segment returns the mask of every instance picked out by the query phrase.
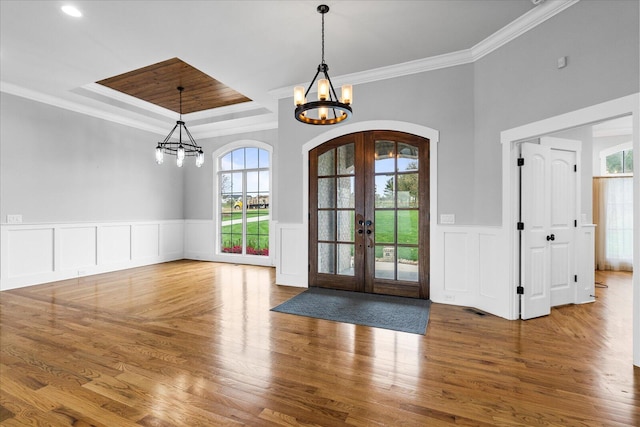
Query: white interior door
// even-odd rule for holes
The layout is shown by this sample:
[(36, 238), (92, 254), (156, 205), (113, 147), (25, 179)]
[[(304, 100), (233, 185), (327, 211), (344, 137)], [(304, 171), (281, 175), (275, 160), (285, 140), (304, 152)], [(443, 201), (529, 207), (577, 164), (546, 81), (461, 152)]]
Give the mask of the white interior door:
[(521, 244), (521, 272), (523, 292), (521, 300), (521, 319), (528, 319), (549, 314), (551, 305), (550, 294), (550, 280), (549, 237), (550, 219), (549, 211), (550, 197), (550, 148), (536, 144), (525, 143), (521, 145), (524, 163), (521, 167), (521, 221), (524, 225)]
[(550, 235), (553, 239), (549, 242), (550, 258), (550, 269), (551, 307), (567, 304), (574, 303), (576, 294), (576, 283), (575, 234), (577, 217), (576, 206), (576, 180), (577, 174), (575, 170), (576, 160), (576, 151), (550, 149), (550, 188), (551, 192), (550, 209)]
[(522, 155), (524, 162), (521, 172), (521, 220), (524, 225), (522, 233), (521, 252), (522, 261), (521, 266), (523, 292), (521, 302), (521, 318), (526, 319), (547, 315), (553, 306), (574, 303), (576, 298), (576, 255), (577, 199), (578, 183), (576, 170), (578, 141), (564, 140), (556, 138), (541, 138), (540, 144), (526, 143), (522, 145)]

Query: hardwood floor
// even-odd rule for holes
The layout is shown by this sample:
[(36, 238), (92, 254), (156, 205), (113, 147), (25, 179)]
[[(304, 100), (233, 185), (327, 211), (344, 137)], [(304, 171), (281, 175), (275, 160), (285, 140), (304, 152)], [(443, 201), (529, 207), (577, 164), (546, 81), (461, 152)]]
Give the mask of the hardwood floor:
[(190, 261), (181, 261), (1, 292), (0, 423), (4, 426), (27, 425), (75, 426), (206, 426), (229, 425), (272, 426), (435, 426), (439, 425), (510, 426), (627, 426), (640, 424), (640, 369), (632, 366), (631, 274), (622, 272), (596, 276), (609, 287), (596, 289), (597, 303), (557, 308), (547, 317), (525, 321), (509, 321), (460, 307), (433, 304), (426, 336), (415, 335), (276, 313), (268, 310), (304, 290), (275, 285), (273, 268)]

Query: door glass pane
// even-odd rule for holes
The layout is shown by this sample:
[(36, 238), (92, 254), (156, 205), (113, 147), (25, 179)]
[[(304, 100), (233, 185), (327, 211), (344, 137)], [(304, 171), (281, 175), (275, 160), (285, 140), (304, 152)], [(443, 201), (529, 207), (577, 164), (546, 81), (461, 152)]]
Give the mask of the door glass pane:
[(375, 142), (375, 173), (395, 172), (395, 143), (392, 141), (379, 141), (381, 140)]
[(334, 159), (335, 155), (335, 151), (336, 150), (332, 149), (318, 156), (318, 176), (329, 176), (335, 174), (335, 163)]
[(338, 165), (337, 175), (355, 174), (354, 160), (355, 161), (354, 147), (354, 143), (349, 144), (338, 147), (338, 157), (337, 161)]
[(337, 240), (344, 242), (354, 242), (354, 211), (337, 211)]
[(330, 210), (328, 211), (318, 211), (318, 240), (327, 241), (331, 241), (335, 240), (335, 211)]
[(397, 228), (398, 232), (397, 241), (398, 244), (418, 244), (418, 210), (399, 210), (397, 213)]
[(354, 276), (354, 262), (353, 258), (354, 252), (354, 245), (350, 244), (338, 244), (337, 247), (338, 254), (337, 263), (337, 274), (343, 275)]
[(375, 178), (375, 208), (393, 208), (395, 205), (395, 175), (377, 175)]
[(393, 280), (395, 277), (395, 247), (392, 245), (385, 246), (381, 245), (376, 245), (375, 250), (376, 255), (375, 258), (375, 278), (389, 279)]
[(374, 224), (374, 235), (376, 244), (383, 243), (394, 244), (395, 240), (395, 210), (376, 210)]
[(398, 143), (397, 150), (398, 150), (397, 159), (397, 172), (412, 171), (418, 171), (418, 148), (411, 145), (406, 144), (402, 143)]
[(335, 274), (335, 244), (331, 243), (318, 243), (318, 272), (320, 273)]
[(418, 193), (419, 188), (418, 173), (407, 173), (405, 174), (398, 174), (397, 179), (397, 208), (418, 208)]
[(355, 177), (344, 177), (342, 178), (337, 178), (337, 183), (338, 187), (337, 192), (337, 208), (353, 208), (355, 205)]
[(397, 247), (397, 279), (401, 280), (418, 282), (418, 247)]
[(267, 192), (270, 190), (269, 185), (269, 176), (270, 172), (268, 170), (266, 171), (260, 171), (259, 174), (259, 181), (258, 190), (262, 192)]
[(319, 178), (318, 181), (318, 208), (335, 208), (335, 178)]

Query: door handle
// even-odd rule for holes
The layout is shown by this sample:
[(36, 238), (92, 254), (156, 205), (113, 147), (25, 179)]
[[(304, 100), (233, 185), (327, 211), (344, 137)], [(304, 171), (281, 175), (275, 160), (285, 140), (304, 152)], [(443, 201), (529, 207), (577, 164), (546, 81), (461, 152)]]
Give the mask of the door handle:
[(554, 241), (555, 239), (555, 235), (553, 234), (546, 236), (546, 240), (549, 241)]

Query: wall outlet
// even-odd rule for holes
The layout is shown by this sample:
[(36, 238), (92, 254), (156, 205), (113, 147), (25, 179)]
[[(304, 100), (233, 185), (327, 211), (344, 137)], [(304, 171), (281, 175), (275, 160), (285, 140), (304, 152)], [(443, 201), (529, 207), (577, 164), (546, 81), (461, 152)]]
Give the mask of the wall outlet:
[(15, 214), (11, 215), (7, 215), (7, 223), (12, 224), (21, 224), (22, 222), (22, 215), (18, 214)]
[(455, 214), (441, 214), (440, 217), (440, 224), (455, 224)]

